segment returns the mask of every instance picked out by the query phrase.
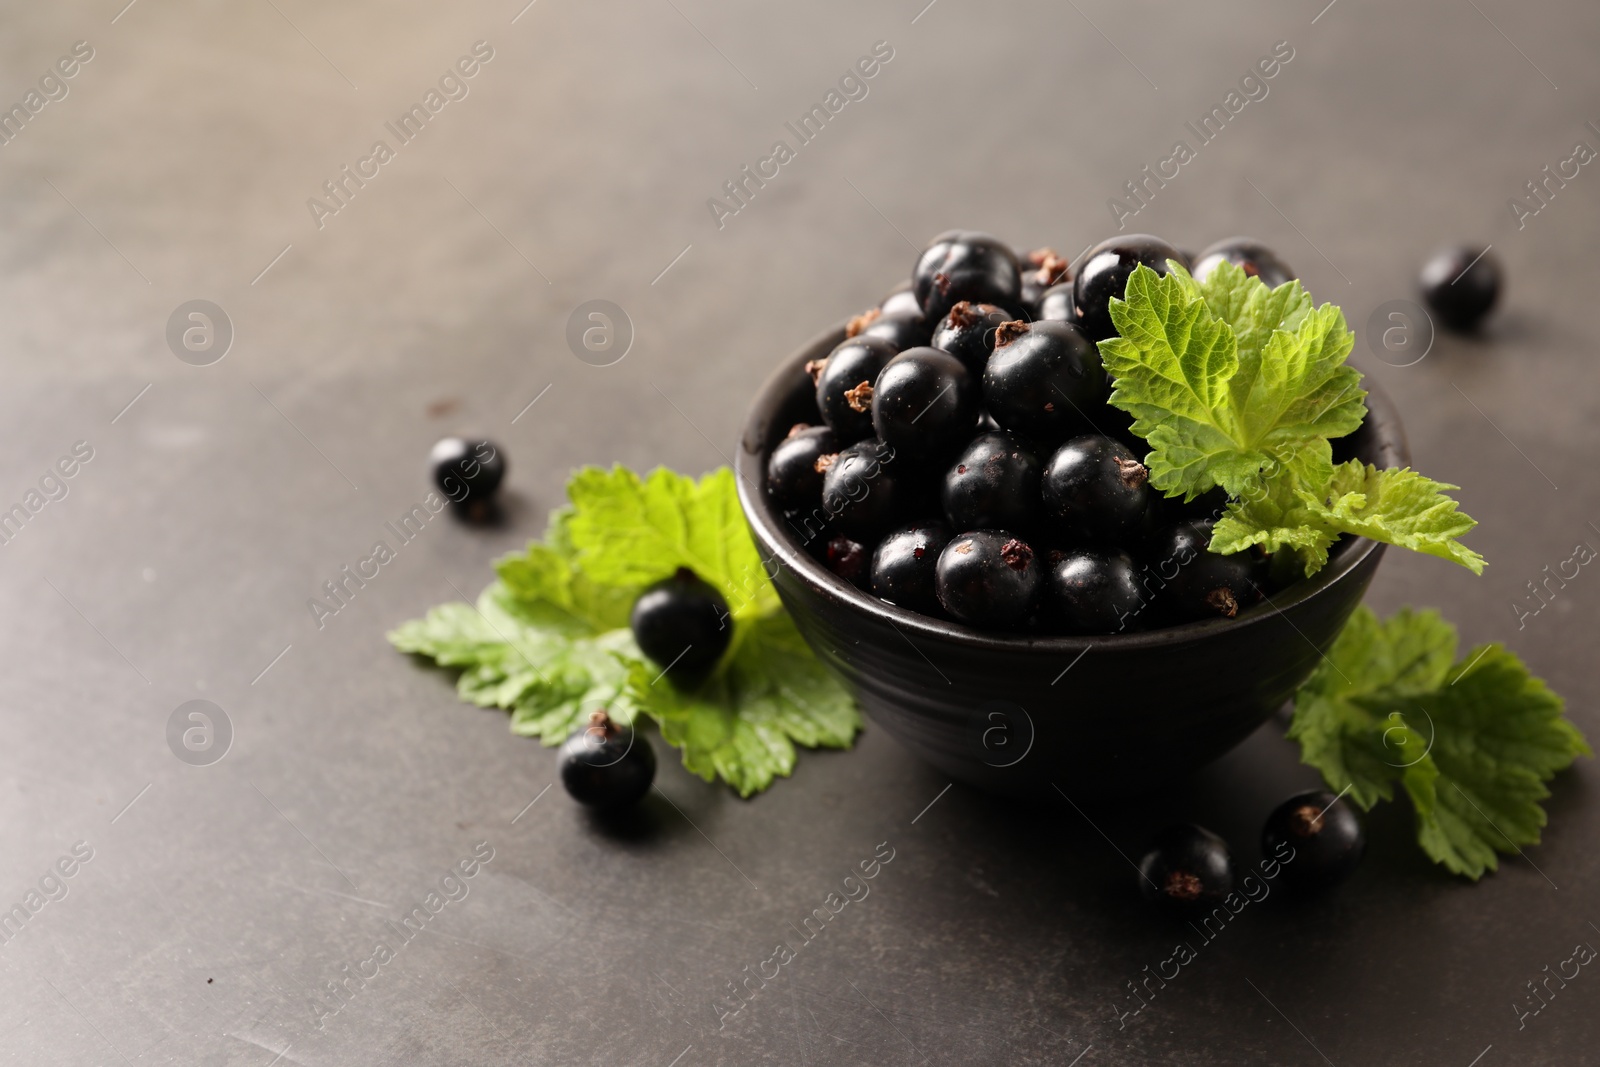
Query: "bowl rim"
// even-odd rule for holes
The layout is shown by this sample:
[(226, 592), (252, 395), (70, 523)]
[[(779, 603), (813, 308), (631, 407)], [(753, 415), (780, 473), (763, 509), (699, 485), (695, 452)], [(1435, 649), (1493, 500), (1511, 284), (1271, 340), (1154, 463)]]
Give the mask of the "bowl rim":
[[(891, 604), (854, 587), (823, 567), (788, 536), (764, 492), (769, 425), (805, 363), (845, 338), (842, 323), (817, 335), (785, 359), (766, 378), (750, 403), (734, 465), (738, 499), (770, 575), (773, 561), (801, 578), (813, 592), (840, 608), (856, 612), (899, 630), (909, 640), (916, 636), (952, 642), (975, 650), (1001, 652), (1082, 653), (1093, 647), (1107, 652), (1148, 650), (1199, 641), (1258, 626), (1327, 590), (1387, 546), (1364, 537), (1351, 538), (1334, 550), (1327, 565), (1313, 577), (1297, 581), (1231, 619), (1202, 620), (1157, 629), (1121, 634), (1077, 635), (1027, 635), (980, 630), (955, 621), (931, 617)], [(1363, 375), (1368, 413), (1363, 425), (1372, 424), (1380, 450), (1391, 451), (1403, 465), (1409, 465), (1409, 450), (1396, 407), (1373, 379)]]

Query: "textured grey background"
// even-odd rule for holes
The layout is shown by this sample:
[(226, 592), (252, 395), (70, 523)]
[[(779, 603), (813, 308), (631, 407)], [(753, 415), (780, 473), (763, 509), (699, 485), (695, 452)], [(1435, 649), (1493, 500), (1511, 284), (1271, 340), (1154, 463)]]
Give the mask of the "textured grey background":
[[(388, 649), (385, 629), (486, 582), (488, 561), (538, 532), (571, 467), (587, 462), (708, 469), (733, 448), (747, 397), (775, 359), (904, 277), (917, 243), (952, 225), (1075, 251), (1113, 230), (1105, 203), (1282, 39), (1296, 57), (1134, 222), (1190, 248), (1238, 231), (1266, 238), (1359, 328), (1380, 302), (1407, 295), (1422, 256), (1446, 239), (1491, 240), (1510, 272), (1506, 306), (1482, 340), (1441, 337), (1425, 361), (1402, 370), (1356, 355), (1402, 406), (1419, 468), (1462, 485), (1487, 576), (1391, 552), (1370, 602), (1440, 606), (1470, 641), (1504, 639), (1567, 697), (1574, 720), (1599, 737), (1593, 657), (1598, 580), (1586, 572), (1520, 631), (1512, 603), (1581, 539), (1600, 546), (1593, 262), (1600, 177), (1588, 166), (1519, 232), (1505, 201), (1600, 122), (1600, 10), (1574, 2), (1006, 3), (733, 4), (707, 0), (314, 5), (301, 0), (10, 3), (0, 38), (0, 101), (16, 100), (77, 40), (96, 55), (0, 154), (0, 507), (10, 507), (79, 439), (95, 456), (0, 554), (0, 904), (17, 902), (77, 840), (95, 855), (0, 953), (0, 1058), (16, 1064), (1206, 1064), (1577, 1064), (1595, 1058), (1600, 982), (1584, 973), (1520, 1031), (1511, 1003), (1581, 940), (1600, 942), (1592, 762), (1557, 781), (1545, 842), (1474, 888), (1432, 871), (1411, 846), (1405, 810), (1375, 813), (1370, 858), (1343, 891), (1309, 905), (1254, 904), (1137, 1017), (1125, 985), (1185, 935), (1139, 907), (1124, 853), (1169, 816), (1208, 822), (1252, 860), (1258, 820), (1290, 787), (1314, 781), (1274, 723), (1196, 781), (1134, 806), (1021, 810), (947, 785), (871, 728), (852, 753), (803, 754), (796, 775), (750, 803), (684, 775), (665, 748), (658, 798), (630, 833), (605, 832), (552, 789), (554, 756)], [(489, 532), (438, 519), (320, 632), (304, 603), (426, 493), (426, 447), (456, 427), (489, 433), (510, 450), (508, 522)], [(879, 39), (896, 55), (836, 121), (720, 232), (704, 204)], [(480, 38), (495, 55), (455, 101), (319, 231), (304, 204)], [(307, 1002), (483, 840), (496, 850), (484, 873), (320, 1032)], [(896, 857), (811, 947), (720, 1032), (711, 1003), (883, 841)], [(626, 307), (638, 334), (626, 360), (594, 369), (566, 350), (567, 313), (595, 297)], [(197, 369), (166, 349), (167, 315), (196, 297), (221, 304), (237, 331), (225, 360)], [(165, 745), (168, 714), (194, 697), (222, 705), (237, 734), (215, 766), (184, 766)]]

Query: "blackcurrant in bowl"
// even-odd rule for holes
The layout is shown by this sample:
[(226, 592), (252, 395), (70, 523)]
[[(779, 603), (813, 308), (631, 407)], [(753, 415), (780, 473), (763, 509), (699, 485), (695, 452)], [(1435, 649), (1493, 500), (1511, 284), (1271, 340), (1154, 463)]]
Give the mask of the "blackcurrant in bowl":
[(949, 313), (954, 304), (963, 300), (1014, 308), (1019, 305), (1021, 289), (1020, 267), (1014, 252), (996, 238), (980, 232), (952, 230), (941, 234), (921, 253), (913, 270), (912, 286), (921, 308), (930, 322), (936, 323)]
[(1233, 237), (1214, 243), (1199, 254), (1191, 272), (1196, 281), (1203, 281), (1224, 261), (1241, 268), (1248, 275), (1260, 278), (1269, 290), (1299, 276), (1264, 243), (1245, 237)]
[(946, 457), (971, 437), (976, 424), (980, 399), (978, 383), (959, 359), (945, 351), (930, 347), (917, 347), (899, 353), (884, 366), (875, 383), (872, 401), (872, 421), (878, 440), (894, 449), (897, 454), (920, 462), (935, 462)]
[(840, 533), (860, 542), (875, 541), (898, 523), (902, 505), (911, 499), (912, 489), (902, 472), (904, 468), (891, 447), (874, 438), (852, 445), (838, 453), (824, 475), (823, 492), (823, 510)]
[(954, 528), (961, 530), (992, 528), (1010, 529), (1030, 533), (1038, 527), (1041, 465), (1039, 458), (1022, 439), (1004, 430), (978, 434), (961, 453), (945, 473), (941, 493), (941, 501), (945, 515)]
[(1042, 447), (1058, 445), (1068, 437), (1092, 429), (1089, 413), (1103, 407), (1107, 386), (1103, 363), (1095, 345), (1073, 324), (1055, 321), (1009, 322), (997, 330), (994, 349), (984, 370), (983, 396), (986, 409), (1000, 426), (1021, 435)]
[(935, 590), (936, 568), (940, 554), (951, 538), (950, 526), (937, 518), (912, 523), (890, 533), (876, 548), (871, 561), (871, 590), (877, 597), (911, 611), (935, 617), (943, 614)]
[(1042, 582), (1042, 569), (1032, 546), (1011, 533), (994, 529), (959, 534), (945, 546), (936, 565), (935, 588), (939, 604), (951, 615), (969, 624), (1000, 629), (1016, 629), (1026, 622), (1037, 600)]
[(1132, 234), (1108, 239), (1088, 252), (1074, 280), (1074, 295), (1079, 324), (1091, 340), (1099, 341), (1115, 335), (1115, 328), (1110, 317), (1109, 302), (1113, 297), (1120, 299), (1124, 296), (1129, 278), (1137, 266), (1144, 265), (1163, 275), (1169, 273), (1168, 260), (1179, 259), (1178, 250), (1155, 236)]
[[(845, 684), (872, 722), (947, 776), (996, 793), (1062, 804), (1057, 786), (1072, 797), (1129, 795), (1170, 783), (1232, 749), (1269, 718), (1313, 671), (1364, 594), (1382, 557), (1383, 545), (1351, 536), (1332, 546), (1328, 566), (1235, 613), (1155, 627), (1151, 608), (1140, 613), (1138, 627), (1109, 634), (1070, 634), (1052, 620), (1046, 581), (1032, 609), (1037, 625), (1019, 618), (1014, 629), (997, 630), (930, 615), (885, 601), (833, 573), (806, 545), (763, 485), (768, 458), (796, 422), (815, 422), (813, 384), (802, 368), (830, 352), (845, 337), (841, 324), (783, 360), (754, 399), (735, 460), (741, 505), (767, 571), (802, 636), (823, 664)], [(1409, 457), (1395, 410), (1375, 382), (1366, 381), (1368, 418), (1345, 445), (1354, 457), (1381, 467), (1406, 467)], [(983, 709), (998, 701), (1025, 709), (1034, 729), (1033, 743), (1022, 760), (1000, 767), (982, 743)], [(926, 508), (910, 482), (909, 503), (886, 509), (887, 524), (857, 541), (874, 547), (902, 526), (939, 512), (938, 501)], [(1136, 557), (1140, 586), (1154, 596), (1177, 565), (1149, 555)], [(1025, 539), (1042, 574), (1049, 570), (1051, 549), (1077, 549)]]
[(837, 437), (830, 428), (797, 423), (773, 451), (767, 466), (766, 483), (769, 493), (785, 509), (808, 511), (820, 507), (824, 473), (841, 447)]
[(980, 379), (994, 345), (996, 329), (1014, 318), (1010, 312), (995, 305), (963, 301), (956, 304), (935, 329), (929, 342), (931, 346), (946, 351), (960, 359), (975, 379)]
[(1115, 545), (1142, 542), (1149, 534), (1157, 493), (1148, 486), (1149, 471), (1127, 446), (1109, 437), (1091, 433), (1068, 440), (1049, 458), (1041, 480), (1045, 515), (1055, 534), (1068, 543)]
[(814, 361), (807, 366), (818, 367), (815, 388), (816, 407), (841, 444), (851, 444), (872, 435), (872, 400), (875, 382), (880, 371), (900, 350), (883, 338), (859, 336), (842, 341), (820, 362)]

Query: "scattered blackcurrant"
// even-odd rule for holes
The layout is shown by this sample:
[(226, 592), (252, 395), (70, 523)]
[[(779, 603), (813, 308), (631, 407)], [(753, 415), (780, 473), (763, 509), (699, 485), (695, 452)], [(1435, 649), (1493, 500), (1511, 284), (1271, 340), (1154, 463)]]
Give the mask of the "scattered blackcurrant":
[(1149, 533), (1154, 494), (1148, 484), (1149, 472), (1128, 447), (1109, 437), (1091, 434), (1073, 438), (1061, 446), (1049, 459), (1041, 481), (1045, 514), (1056, 534), (1069, 543), (1129, 544), (1141, 542)]
[(1424, 265), (1420, 278), (1422, 293), (1430, 311), (1448, 328), (1459, 331), (1474, 330), (1493, 308), (1501, 288), (1502, 272), (1498, 259), (1490, 252), (1477, 246), (1457, 246), (1439, 251)]
[(1141, 891), (1146, 898), (1181, 912), (1204, 911), (1220, 903), (1232, 892), (1234, 883), (1234, 866), (1227, 844), (1221, 837), (1195, 825), (1180, 824), (1166, 827), (1155, 839), (1139, 865)]
[(1178, 252), (1170, 245), (1154, 236), (1135, 234), (1116, 237), (1101, 243), (1088, 252), (1075, 279), (1075, 300), (1079, 324), (1091, 340), (1098, 341), (1115, 335), (1116, 331), (1110, 316), (1109, 300), (1124, 298), (1128, 280), (1138, 265), (1146, 265), (1162, 276), (1168, 272), (1168, 260), (1177, 258)]
[(896, 454), (921, 463), (946, 458), (974, 433), (980, 399), (980, 385), (957, 357), (933, 347), (917, 347), (899, 353), (884, 366), (876, 381), (872, 400), (872, 424), (880, 441), (896, 449)]
[(912, 275), (913, 288), (923, 312), (930, 322), (939, 322), (954, 304), (962, 300), (1014, 308), (1019, 305), (1021, 288), (1019, 264), (1013, 251), (997, 239), (986, 234), (968, 231), (949, 231), (939, 235), (919, 257)]
[(1359, 863), (1365, 848), (1365, 835), (1360, 819), (1349, 803), (1326, 791), (1311, 791), (1291, 797), (1272, 812), (1264, 825), (1261, 842), (1263, 855), (1281, 860), (1285, 882), (1303, 893), (1328, 888), (1347, 877)]
[(1235, 237), (1216, 242), (1202, 251), (1191, 272), (1196, 281), (1203, 281), (1221, 262), (1229, 262), (1243, 269), (1247, 275), (1258, 277), (1269, 288), (1274, 288), (1296, 277), (1295, 273), (1267, 246), (1251, 238)]
[(988, 530), (960, 534), (947, 544), (940, 555), (936, 570), (936, 592), (939, 603), (951, 616), (973, 625), (1001, 629), (1017, 629), (1026, 622), (1040, 590), (1042, 569), (1031, 546), (1007, 532)]
[(730, 643), (733, 625), (727, 602), (719, 591), (686, 567), (680, 567), (674, 574), (648, 587), (636, 600), (630, 616), (630, 627), (641, 650), (674, 679), (694, 680), (714, 666)]
[(934, 347), (948, 352), (961, 360), (975, 380), (981, 379), (984, 368), (993, 349), (996, 328), (1013, 318), (1009, 311), (994, 305), (962, 301), (955, 304), (935, 330), (929, 343)]
[(941, 492), (941, 502), (946, 516), (955, 530), (989, 529), (1034, 530), (1038, 525), (1041, 463), (1037, 455), (1017, 436), (1003, 431), (982, 433), (973, 439), (946, 472)]
[(820, 507), (824, 472), (841, 446), (832, 430), (825, 426), (819, 427), (796, 424), (784, 439), (775, 446), (768, 460), (766, 481), (770, 495), (785, 509), (808, 511)]
[(1113, 634), (1134, 630), (1147, 602), (1135, 562), (1129, 554), (1119, 549), (1081, 549), (1052, 556), (1046, 578), (1046, 595), (1051, 616), (1069, 632), (1076, 634)]
[(1054, 447), (1072, 435), (1090, 430), (1088, 413), (1103, 407), (1106, 391), (1106, 377), (1100, 355), (1094, 344), (1073, 324), (1057, 321), (1041, 321), (1033, 323), (1009, 322), (996, 330), (995, 348), (984, 370), (983, 392), (986, 408), (1000, 426), (1024, 436), (1041, 448)]
[(872, 435), (872, 400), (875, 382), (880, 371), (897, 353), (895, 346), (880, 338), (857, 337), (843, 341), (830, 354), (821, 368), (816, 383), (816, 399), (821, 416), (836, 435), (841, 444), (853, 443)]
[(905, 609), (931, 616), (942, 614), (936, 595), (936, 572), (939, 556), (951, 537), (950, 528), (940, 520), (927, 520), (899, 528), (886, 536), (873, 553), (871, 565), (871, 590), (876, 596)]
[(490, 441), (465, 439), (460, 437), (446, 437), (435, 443), (430, 454), (433, 480), (443, 494), (454, 504), (460, 506), (478, 505), (491, 499), (504, 478), (506, 463), (502, 451)]
[(657, 761), (649, 740), (628, 726), (615, 723), (603, 709), (592, 713), (588, 724), (571, 735), (562, 745), (559, 755), (559, 770), (564, 787), (572, 797), (584, 805), (601, 810), (614, 810), (634, 804), (651, 789)]

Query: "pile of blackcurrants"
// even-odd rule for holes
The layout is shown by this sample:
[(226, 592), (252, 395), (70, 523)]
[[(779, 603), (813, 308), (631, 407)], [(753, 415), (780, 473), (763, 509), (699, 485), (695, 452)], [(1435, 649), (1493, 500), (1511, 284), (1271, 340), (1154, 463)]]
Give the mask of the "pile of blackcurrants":
[(952, 230), (940, 236), (919, 256), (909, 283), (849, 322), (844, 340), (824, 359), (810, 363), (819, 425), (797, 423), (770, 454), (766, 482), (795, 539), (837, 576), (901, 608), (982, 628), (1075, 634), (1111, 634), (1234, 615), (1267, 595), (1270, 561), (1253, 551), (1227, 556), (1207, 552), (1212, 527), (1227, 499), (1215, 491), (1184, 505), (1149, 486), (1146, 442), (1130, 432), (1131, 418), (1108, 404), (1111, 387), (1095, 342), (1116, 335), (1108, 308), (1139, 264), (1166, 275), (1170, 259), (1202, 279), (1220, 262), (1232, 262), (1274, 287), (1295, 276), (1269, 249), (1245, 238), (1222, 241), (1193, 258), (1153, 236), (1114, 237), (1088, 250), (1076, 269), (1048, 248), (1019, 256), (994, 236)]

